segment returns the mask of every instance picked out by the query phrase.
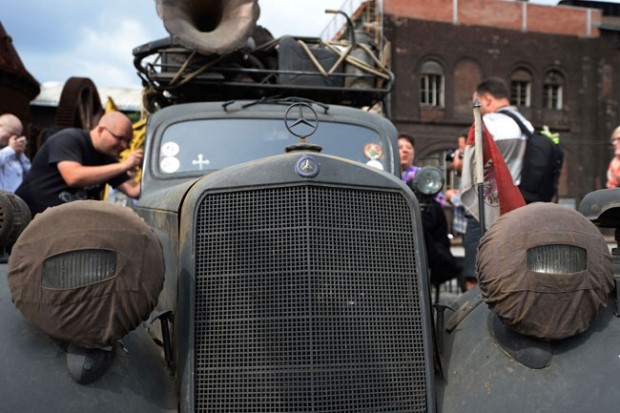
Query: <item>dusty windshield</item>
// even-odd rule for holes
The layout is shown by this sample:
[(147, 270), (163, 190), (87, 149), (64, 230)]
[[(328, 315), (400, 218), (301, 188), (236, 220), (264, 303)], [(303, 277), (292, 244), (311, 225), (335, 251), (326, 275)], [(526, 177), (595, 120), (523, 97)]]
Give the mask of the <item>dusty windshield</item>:
[[(165, 130), (159, 145), (159, 172), (166, 176), (202, 174), (237, 164), (273, 155), (282, 154), (287, 146), (298, 142), (299, 138), (295, 137), (284, 127), (281, 119), (211, 119), (181, 122), (171, 125)], [(314, 134), (309, 137), (308, 141), (323, 147), (323, 153), (339, 156), (389, 171), (390, 148), (385, 147), (387, 140), (383, 141), (377, 132), (366, 127), (342, 123), (322, 122)]]

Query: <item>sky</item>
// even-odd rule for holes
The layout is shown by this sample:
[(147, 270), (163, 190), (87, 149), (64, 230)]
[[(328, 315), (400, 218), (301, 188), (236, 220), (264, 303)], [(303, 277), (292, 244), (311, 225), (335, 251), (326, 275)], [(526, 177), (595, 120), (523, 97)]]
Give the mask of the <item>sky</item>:
[[(64, 82), (71, 76), (88, 77), (99, 87), (140, 87), (141, 83), (134, 67), (132, 51), (135, 47), (169, 36), (157, 14), (154, 0), (0, 0), (0, 22), (13, 41), (14, 46), (26, 68), (39, 82)], [(261, 15), (257, 23), (266, 28), (276, 37), (283, 35), (318, 36), (335, 15), (324, 13), (325, 9), (347, 9), (345, 0), (259, 0)], [(558, 0), (530, 0), (530, 3), (556, 5)]]

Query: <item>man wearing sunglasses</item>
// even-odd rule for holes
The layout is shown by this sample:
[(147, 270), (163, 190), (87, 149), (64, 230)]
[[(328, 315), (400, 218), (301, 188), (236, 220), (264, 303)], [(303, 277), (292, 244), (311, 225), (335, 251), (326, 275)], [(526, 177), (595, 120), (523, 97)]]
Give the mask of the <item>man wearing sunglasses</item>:
[(141, 165), (143, 154), (143, 149), (133, 151), (123, 162), (119, 161), (119, 154), (128, 147), (133, 137), (132, 123), (127, 116), (120, 112), (110, 112), (103, 115), (97, 125), (89, 131), (76, 128), (63, 129), (48, 138), (39, 150), (32, 161), (32, 167), (15, 193), (27, 203), (33, 216), (49, 207), (76, 200), (99, 199), (106, 183), (132, 198), (138, 198), (140, 194), (140, 184), (131, 178), (128, 172)]

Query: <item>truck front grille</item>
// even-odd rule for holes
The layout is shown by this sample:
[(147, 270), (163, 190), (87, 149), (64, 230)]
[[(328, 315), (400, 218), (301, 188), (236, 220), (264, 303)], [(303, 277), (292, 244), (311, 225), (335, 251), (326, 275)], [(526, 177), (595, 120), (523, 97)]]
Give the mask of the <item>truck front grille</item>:
[(400, 193), (316, 186), (297, 186), (208, 194), (199, 207), (195, 231), (196, 263), (195, 283), (194, 401), (197, 412), (424, 412), (427, 408), (427, 364), (414, 253), (415, 249), (410, 207)]

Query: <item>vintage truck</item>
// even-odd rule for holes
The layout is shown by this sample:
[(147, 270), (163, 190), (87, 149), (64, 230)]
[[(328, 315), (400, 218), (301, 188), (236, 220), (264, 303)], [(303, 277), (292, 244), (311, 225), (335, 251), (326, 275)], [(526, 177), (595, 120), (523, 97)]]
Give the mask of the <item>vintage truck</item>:
[[(243, 67), (243, 62), (254, 61), (248, 50), (230, 52), (232, 67), (221, 68), (221, 53), (184, 64), (194, 53), (173, 37), (135, 48), (137, 63), (155, 52), (159, 58), (143, 67), (149, 105), (159, 109), (149, 118), (142, 176), (143, 195), (132, 208), (94, 201), (79, 201), (48, 209), (30, 221), (22, 201), (10, 193), (0, 193), (0, 241), (14, 247), (0, 287), (0, 329), (5, 334), (0, 350), (0, 411), (49, 412), (497, 412), (616, 412), (620, 403), (620, 394), (613, 385), (620, 377), (620, 323), (618, 319), (618, 252), (611, 254), (598, 227), (620, 228), (620, 189), (597, 191), (585, 197), (579, 212), (551, 204), (533, 204), (504, 215), (485, 235), (479, 253), (480, 285), (453, 302), (432, 306), (420, 207), (413, 191), (400, 180), (396, 130), (387, 118), (353, 106), (372, 106), (390, 92), (392, 78), (358, 73), (364, 87), (352, 87), (353, 72), (343, 68), (333, 74), (343, 76), (342, 83), (312, 70)], [(256, 16), (256, 1), (222, 1), (219, 15)], [(257, 51), (272, 57), (300, 44), (295, 40)], [(319, 40), (304, 39), (312, 54), (323, 54)], [(199, 103), (201, 94), (216, 94), (224, 99)], [(160, 0), (157, 7), (173, 7), (175, 2)], [(187, 69), (188, 78), (171, 67)]]

